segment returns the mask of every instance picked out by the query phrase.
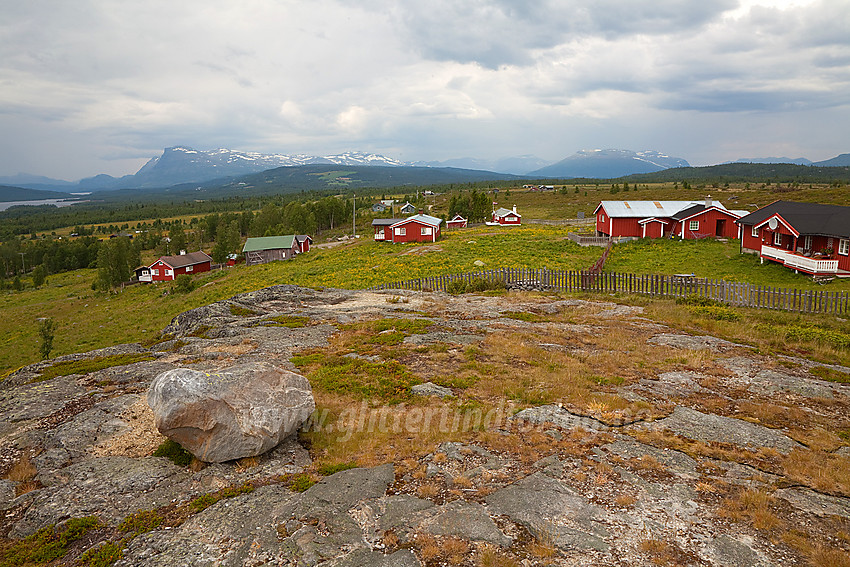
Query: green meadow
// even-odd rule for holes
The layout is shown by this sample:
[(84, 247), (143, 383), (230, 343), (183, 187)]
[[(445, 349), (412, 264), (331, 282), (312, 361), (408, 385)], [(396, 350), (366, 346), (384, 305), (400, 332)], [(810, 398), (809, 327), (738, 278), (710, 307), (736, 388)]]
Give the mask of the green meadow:
[[(369, 235), (334, 247), (314, 249), (292, 260), (251, 267), (239, 266), (195, 276), (196, 289), (188, 293), (177, 293), (172, 283), (131, 286), (115, 294), (92, 291), (95, 270), (79, 270), (50, 276), (42, 288), (0, 292), (0, 307), (4, 315), (0, 323), (0, 374), (40, 359), (37, 318), (50, 316), (57, 324), (51, 357), (118, 344), (152, 339), (180, 312), (246, 292), (277, 284), (360, 289), (387, 282), (437, 275), (476, 271), (475, 261), (485, 262), (483, 269), (528, 267), (576, 270), (589, 268), (603, 251), (597, 247), (580, 247), (567, 238), (567, 228), (529, 225), (509, 228), (481, 227), (447, 232), (435, 244), (403, 244), (374, 243)], [(837, 280), (825, 285), (814, 284), (811, 279), (774, 264), (760, 264), (756, 256), (740, 254), (738, 241), (720, 242), (712, 240), (695, 241), (643, 240), (614, 246), (606, 267), (608, 271), (664, 274), (693, 273), (697, 276), (768, 286), (837, 291), (850, 289), (850, 280)]]

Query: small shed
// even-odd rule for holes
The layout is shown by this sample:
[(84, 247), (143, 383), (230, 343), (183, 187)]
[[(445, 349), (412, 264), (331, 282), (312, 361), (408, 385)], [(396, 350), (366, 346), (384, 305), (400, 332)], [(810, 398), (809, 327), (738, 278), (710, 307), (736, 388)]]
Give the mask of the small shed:
[(462, 228), (466, 228), (468, 224), (468, 219), (464, 218), (460, 214), (456, 214), (454, 217), (446, 222), (447, 228), (448, 229)]
[(299, 253), (304, 253), (308, 252), (313, 243), (312, 238), (308, 235), (295, 235), (296, 241), (299, 249)]
[(245, 258), (246, 265), (248, 266), (266, 263), (274, 261), (290, 259), (296, 254), (301, 252), (297, 240), (296, 235), (287, 235), (285, 236), (276, 236), (248, 238), (245, 243), (242, 251)]

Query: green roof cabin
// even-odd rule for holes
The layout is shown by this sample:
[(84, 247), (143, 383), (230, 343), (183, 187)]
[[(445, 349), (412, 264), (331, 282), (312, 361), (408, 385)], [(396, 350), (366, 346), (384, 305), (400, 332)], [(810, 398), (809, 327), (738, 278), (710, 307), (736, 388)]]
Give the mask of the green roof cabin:
[(306, 236), (299, 238), (300, 235), (286, 235), (284, 236), (275, 236), (248, 238), (245, 243), (242, 250), (247, 266), (292, 258), (295, 254), (308, 251), (304, 243), (313, 240)]

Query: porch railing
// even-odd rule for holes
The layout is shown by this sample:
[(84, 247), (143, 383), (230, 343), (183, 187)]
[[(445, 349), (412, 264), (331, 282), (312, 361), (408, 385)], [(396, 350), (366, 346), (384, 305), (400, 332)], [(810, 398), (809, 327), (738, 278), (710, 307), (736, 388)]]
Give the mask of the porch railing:
[(787, 267), (799, 270), (816, 275), (827, 274), (837, 274), (838, 270), (838, 260), (833, 260), (819, 259), (803, 256), (790, 251), (762, 244), (760, 256), (781, 262)]

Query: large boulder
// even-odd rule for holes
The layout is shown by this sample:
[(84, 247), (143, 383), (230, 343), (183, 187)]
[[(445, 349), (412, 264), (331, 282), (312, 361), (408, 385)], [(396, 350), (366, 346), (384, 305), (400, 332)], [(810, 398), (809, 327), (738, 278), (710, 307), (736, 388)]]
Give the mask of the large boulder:
[(305, 377), (276, 367), (267, 363), (259, 362), (234, 366), (215, 373), (208, 373), (190, 369), (174, 369), (158, 375), (152, 383), (147, 395), (147, 400), (154, 413), (156, 426), (162, 434), (178, 443), (202, 461), (219, 462), (259, 455), (271, 449), (297, 430), (316, 408), (310, 385)]

